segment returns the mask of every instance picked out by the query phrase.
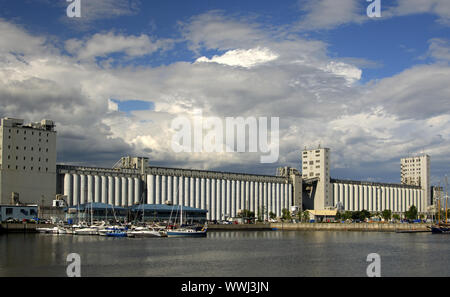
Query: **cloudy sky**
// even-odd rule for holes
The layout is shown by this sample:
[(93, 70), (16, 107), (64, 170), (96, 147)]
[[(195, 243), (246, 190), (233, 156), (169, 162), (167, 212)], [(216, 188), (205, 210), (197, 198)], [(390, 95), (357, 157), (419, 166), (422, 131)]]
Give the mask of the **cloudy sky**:
[[(123, 155), (149, 156), (152, 165), (270, 174), (279, 166), (299, 167), (300, 151), (305, 147), (330, 147), (332, 155), (332, 177), (350, 179), (391, 182), (400, 182), (400, 157), (424, 152), (432, 156), (432, 180), (437, 183), (450, 170), (450, 0), (382, 0), (381, 18), (369, 18), (366, 13), (369, 2), (362, 0), (288, 0), (284, 1), (248, 0), (212, 1), (208, 0), (158, 1), (122, 0), (81, 0), (81, 18), (69, 18), (65, 12), (70, 3), (63, 0), (0, 0), (0, 115), (36, 121), (46, 118), (56, 120), (58, 135), (58, 163), (111, 167)], [(276, 164), (260, 164), (260, 153), (175, 153), (170, 145), (174, 132), (170, 125), (177, 116), (192, 117), (196, 109), (201, 109), (204, 117), (280, 117), (280, 157)]]

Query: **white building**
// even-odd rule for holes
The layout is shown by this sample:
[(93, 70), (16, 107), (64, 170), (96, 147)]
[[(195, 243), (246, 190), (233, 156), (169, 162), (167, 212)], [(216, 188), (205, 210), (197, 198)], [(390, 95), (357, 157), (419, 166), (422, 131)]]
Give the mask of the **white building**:
[(420, 187), (424, 192), (424, 196), (422, 208), (426, 209), (432, 204), (431, 199), (431, 195), (430, 191), (431, 187), (430, 182), (430, 156), (426, 154), (422, 155), (411, 157), (401, 159), (401, 183), (407, 185), (411, 185)]
[(330, 179), (330, 150), (326, 148), (320, 148), (309, 150), (305, 149), (302, 153), (302, 177), (305, 183), (306, 194), (303, 198), (305, 209), (323, 210), (335, 208), (341, 211), (356, 211), (367, 210), (371, 212), (380, 212), (387, 209), (395, 213), (403, 213), (408, 210), (410, 206), (415, 205), (420, 213), (427, 212), (427, 206), (431, 204), (430, 198), (430, 184), (429, 180), (430, 164), (430, 157), (426, 155), (412, 158), (407, 158), (401, 159), (401, 168), (402, 184), (377, 183), (360, 181)]
[(0, 204), (11, 204), (13, 192), (21, 203), (28, 204), (41, 204), (50, 205), (56, 194), (56, 135), (55, 126), (53, 122), (49, 120), (43, 120), (39, 123), (24, 124), (22, 119), (3, 118), (1, 121), (0, 134)]
[(323, 209), (328, 208), (334, 206), (332, 200), (331, 194), (330, 173), (330, 161), (329, 157), (330, 153), (330, 149), (326, 148), (322, 148), (318, 147), (320, 148), (310, 150), (306, 150), (302, 151), (302, 176), (303, 180), (314, 179), (318, 179), (314, 197), (314, 202), (313, 209)]

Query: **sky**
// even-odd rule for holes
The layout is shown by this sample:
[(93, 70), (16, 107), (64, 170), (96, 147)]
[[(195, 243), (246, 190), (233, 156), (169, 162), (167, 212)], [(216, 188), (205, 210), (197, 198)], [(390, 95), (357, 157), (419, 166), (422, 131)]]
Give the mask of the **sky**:
[[(28, 121), (55, 120), (58, 133), (58, 163), (110, 167), (123, 155), (148, 156), (151, 165), (275, 175), (277, 167), (291, 166), (300, 170), (300, 153), (303, 148), (328, 147), (331, 151), (331, 176), (335, 178), (400, 183), (400, 158), (423, 153), (431, 155), (431, 182), (438, 183), (450, 170), (450, 0), (381, 0), (381, 17), (367, 16), (367, 7), (372, 3), (364, 0), (288, 0), (284, 1), (250, 0), (206, 1), (80, 0), (81, 18), (67, 16), (67, 7), (72, 3), (62, 0), (0, 0), (0, 117), (22, 118)], [(194, 118), (199, 109), (205, 117), (279, 118), (279, 157), (276, 163), (260, 163), (261, 152), (175, 152), (172, 146), (174, 120), (180, 117)]]

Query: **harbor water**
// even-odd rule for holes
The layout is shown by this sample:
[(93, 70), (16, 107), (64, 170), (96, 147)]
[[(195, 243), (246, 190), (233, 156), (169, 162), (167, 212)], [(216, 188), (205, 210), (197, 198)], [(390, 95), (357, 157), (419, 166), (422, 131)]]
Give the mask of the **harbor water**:
[(111, 238), (100, 236), (83, 236), (40, 234), (8, 234), (0, 235), (0, 276), (66, 276), (67, 254), (78, 253), (81, 259), (81, 275), (85, 277), (93, 276), (168, 277), (234, 277), (347, 276), (365, 277), (368, 265), (367, 256), (373, 252), (381, 256), (381, 276), (450, 276), (450, 236), (425, 233), (404, 234), (379, 232), (285, 231), (229, 231), (227, 232), (209, 232), (207, 238)]

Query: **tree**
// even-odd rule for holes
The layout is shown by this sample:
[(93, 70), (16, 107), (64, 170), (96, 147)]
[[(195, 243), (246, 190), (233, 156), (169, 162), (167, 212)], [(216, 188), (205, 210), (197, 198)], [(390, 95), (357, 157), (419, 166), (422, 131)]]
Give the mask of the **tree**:
[(405, 218), (409, 220), (416, 220), (417, 218), (418, 213), (417, 209), (413, 204), (409, 209), (409, 210), (405, 212)]
[(299, 215), (299, 219), (303, 222), (309, 222), (310, 218), (310, 213), (308, 211), (304, 211)]
[(283, 210), (282, 208), (282, 220), (285, 221), (283, 220), (288, 220), (288, 221), (292, 219), (291, 216), (291, 215), (288, 209), (284, 208)]
[(387, 209), (385, 210), (383, 210), (383, 212), (381, 214), (384, 220), (389, 221), (391, 219), (392, 215), (392, 211)]
[(349, 220), (353, 219), (352, 218), (352, 213), (351, 211), (347, 211), (342, 215), (342, 219), (346, 221)]
[(276, 214), (273, 212), (269, 212), (269, 218), (272, 219), (276, 219)]
[(248, 220), (253, 221), (255, 218), (255, 213), (249, 210), (245, 209), (244, 209), (239, 213), (238, 217), (240, 217), (246, 220)]
[(400, 220), (400, 215), (398, 214), (393, 214), (392, 216), (394, 220), (398, 220), (396, 221)]

